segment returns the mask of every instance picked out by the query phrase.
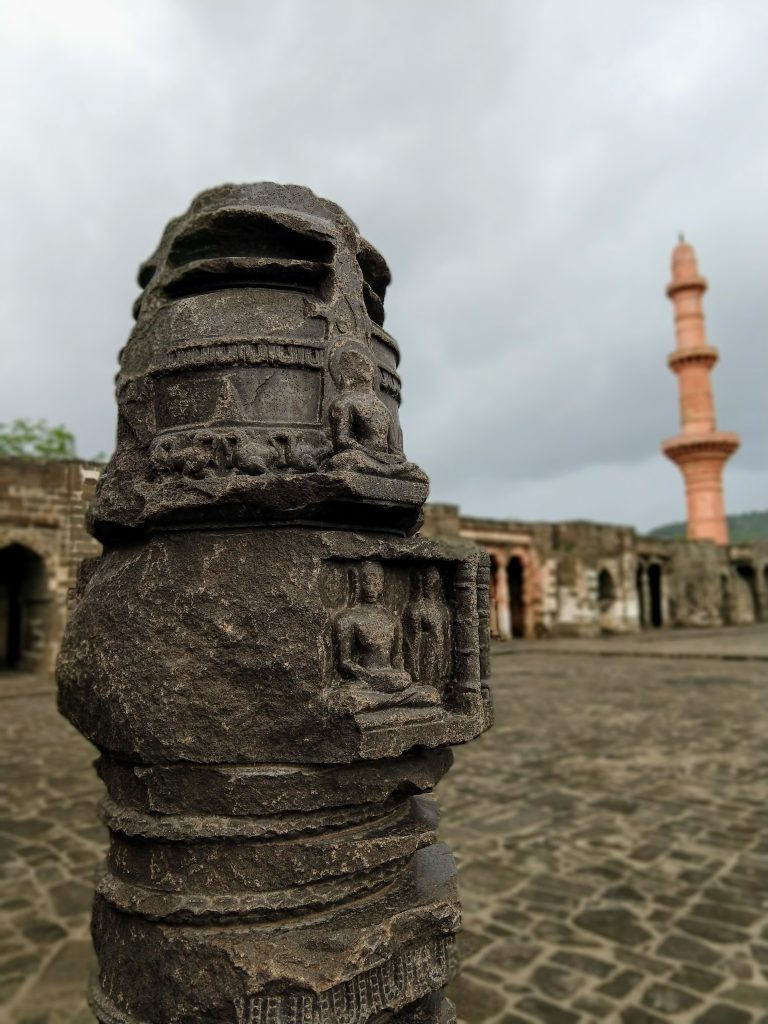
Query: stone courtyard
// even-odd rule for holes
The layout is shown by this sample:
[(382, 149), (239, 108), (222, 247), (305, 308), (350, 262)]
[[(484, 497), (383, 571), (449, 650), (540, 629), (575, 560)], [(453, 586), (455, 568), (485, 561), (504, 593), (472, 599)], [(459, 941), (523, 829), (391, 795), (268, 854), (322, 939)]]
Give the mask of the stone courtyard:
[[(526, 641), (497, 646), (493, 666), (496, 728), (457, 753), (455, 767), (437, 791), (444, 815), (443, 836), (457, 855), (464, 911), (463, 972), (450, 991), (466, 1024), (689, 1021), (704, 1024), (768, 1023), (768, 638), (765, 627), (645, 634), (629, 639)], [(50, 679), (9, 673), (0, 678), (1, 723), (0, 796), (0, 1021), (12, 1024), (61, 1024), (93, 1020), (83, 1000), (90, 958), (88, 919), (93, 879), (106, 836), (95, 817), (100, 788), (92, 770), (93, 749), (58, 715)]]

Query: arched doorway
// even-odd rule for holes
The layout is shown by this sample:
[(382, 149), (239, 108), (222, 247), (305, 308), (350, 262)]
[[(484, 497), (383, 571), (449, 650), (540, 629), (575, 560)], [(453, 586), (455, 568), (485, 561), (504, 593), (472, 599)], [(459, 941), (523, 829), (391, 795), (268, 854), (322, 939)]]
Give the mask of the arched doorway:
[(507, 563), (507, 579), (508, 583), (511, 629), (512, 637), (519, 638), (525, 636), (525, 611), (524, 588), (524, 568), (522, 559), (518, 556), (512, 556)]
[(40, 669), (44, 654), (49, 626), (50, 601), (45, 566), (39, 555), (20, 544), (14, 543), (0, 550), (0, 667), (33, 671)]
[(662, 579), (662, 567), (657, 563), (652, 563), (648, 568), (649, 612), (648, 618), (650, 626), (657, 628), (663, 625)]
[(738, 624), (751, 624), (759, 621), (759, 601), (757, 591), (757, 579), (754, 567), (745, 563), (735, 565), (735, 597), (734, 620)]
[(648, 610), (646, 606), (646, 596), (645, 591), (646, 583), (645, 579), (646, 569), (642, 563), (637, 566), (635, 579), (638, 605), (638, 620), (640, 628), (645, 628), (648, 624)]
[(614, 628), (614, 607), (616, 600), (616, 587), (611, 573), (603, 567), (598, 573), (597, 581), (599, 618), (601, 630), (611, 632)]

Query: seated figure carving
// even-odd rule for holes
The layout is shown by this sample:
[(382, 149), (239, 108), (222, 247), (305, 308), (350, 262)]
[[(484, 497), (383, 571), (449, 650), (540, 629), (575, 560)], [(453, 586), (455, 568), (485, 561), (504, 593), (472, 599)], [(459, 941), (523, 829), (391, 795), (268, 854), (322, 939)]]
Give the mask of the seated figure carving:
[(432, 687), (415, 685), (403, 665), (401, 629), (396, 617), (383, 603), (384, 574), (380, 564), (368, 561), (362, 564), (355, 576), (358, 602), (338, 613), (334, 624), (337, 664), (340, 675), (352, 683), (342, 695), (342, 703), (354, 711), (378, 710), (401, 705), (418, 706), (433, 705), (439, 703), (439, 693)]
[(427, 477), (416, 465), (408, 462), (403, 454), (398, 428), (389, 410), (377, 393), (375, 387), (376, 368), (372, 360), (360, 348), (348, 348), (339, 353), (335, 368), (334, 378), (341, 393), (332, 404), (329, 412), (334, 454), (329, 461), (329, 468), (383, 476), (395, 476), (426, 482)]

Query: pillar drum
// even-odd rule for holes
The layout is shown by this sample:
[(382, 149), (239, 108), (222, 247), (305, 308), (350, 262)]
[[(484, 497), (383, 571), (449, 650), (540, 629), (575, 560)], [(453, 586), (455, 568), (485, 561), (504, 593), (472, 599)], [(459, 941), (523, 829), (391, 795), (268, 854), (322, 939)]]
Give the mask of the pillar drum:
[(489, 726), (488, 557), (473, 545), (440, 543), (415, 536), (428, 487), (424, 472), (404, 458), (399, 420), (398, 347), (382, 326), (388, 267), (340, 208), (300, 187), (265, 184), (210, 189), (167, 228), (156, 253), (142, 266), (135, 328), (120, 358), (117, 448), (101, 479), (89, 523), (105, 552), (82, 566), (57, 670), (60, 709), (100, 751), (98, 770), (108, 791), (101, 810), (112, 841), (96, 891), (92, 930), (99, 965), (90, 1000), (103, 1024), (362, 1024), (389, 1020), (430, 1024), (454, 1019), (441, 990), (456, 969), (454, 938), (460, 922), (453, 859), (437, 836), (437, 810), (428, 793), (451, 766), (450, 745), (470, 740)]

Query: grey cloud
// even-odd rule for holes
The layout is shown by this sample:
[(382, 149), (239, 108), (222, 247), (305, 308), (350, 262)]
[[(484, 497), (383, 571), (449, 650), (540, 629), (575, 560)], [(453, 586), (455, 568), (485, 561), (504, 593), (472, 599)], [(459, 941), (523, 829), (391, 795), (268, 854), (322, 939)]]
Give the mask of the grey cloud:
[(74, 0), (67, 5), (39, 2), (2, 8), (3, 61), (12, 86), (2, 99), (8, 158), (2, 170), (6, 351), (0, 394), (2, 416), (43, 415), (72, 425), (84, 455), (111, 445), (114, 357), (128, 331), (136, 265), (154, 246), (162, 226), (199, 189), (221, 181), (269, 178), (305, 183), (342, 204), (389, 260), (394, 276), (386, 323), (402, 344), (407, 448), (433, 477), (433, 494), (481, 513), (556, 519), (576, 514), (648, 525), (680, 515), (682, 484), (657, 453), (660, 440), (677, 431), (676, 385), (664, 362), (673, 342), (671, 309), (663, 294), (670, 250), (680, 227), (691, 236), (713, 288), (706, 301), (711, 338), (723, 355), (713, 380), (721, 424), (743, 434), (729, 507), (764, 507), (766, 346), (762, 340), (767, 124), (755, 101), (768, 84), (759, 40), (768, 26), (768, 9), (758, 2), (601, 3), (415, 0), (262, 3), (249, 1), (167, 0), (110, 5)]

